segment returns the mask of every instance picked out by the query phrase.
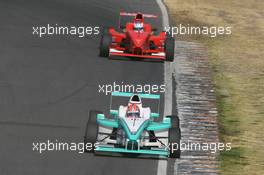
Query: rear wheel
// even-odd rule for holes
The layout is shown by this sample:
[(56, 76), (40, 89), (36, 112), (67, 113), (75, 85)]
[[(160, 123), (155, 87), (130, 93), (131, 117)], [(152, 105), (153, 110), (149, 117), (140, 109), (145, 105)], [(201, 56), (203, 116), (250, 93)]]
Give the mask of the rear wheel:
[[(94, 146), (97, 141), (98, 130), (98, 126), (96, 120), (97, 113), (98, 114), (102, 113), (98, 111), (93, 111), (93, 110), (89, 112), (89, 117), (86, 127), (84, 139), (85, 149), (86, 152), (94, 152), (95, 147)], [(92, 149), (88, 148), (90, 149), (85, 148), (87, 147), (85, 146), (89, 144), (92, 144)]]
[(178, 116), (174, 115), (170, 116), (168, 116), (171, 120), (172, 128), (181, 128), (179, 126), (180, 122)]
[(169, 142), (171, 146), (170, 147), (170, 152), (169, 157), (172, 158), (180, 158), (180, 153), (181, 153), (180, 149), (180, 145), (181, 133), (179, 125), (179, 120), (178, 116), (170, 116), (171, 120), (172, 127), (169, 130)]
[(110, 50), (110, 46), (112, 42), (112, 38), (110, 34), (106, 31), (104, 30), (101, 38), (100, 45), (100, 56), (103, 57), (108, 57), (109, 55)]
[(166, 61), (168, 61), (172, 62), (174, 59), (174, 54), (175, 42), (174, 38), (168, 35), (167, 36), (165, 42), (165, 55)]

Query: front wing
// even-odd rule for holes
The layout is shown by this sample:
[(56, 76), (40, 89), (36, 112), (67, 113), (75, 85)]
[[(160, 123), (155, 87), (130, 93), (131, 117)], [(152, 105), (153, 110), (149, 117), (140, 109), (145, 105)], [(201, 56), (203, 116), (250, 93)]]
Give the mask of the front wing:
[[(121, 147), (116, 147), (117, 141), (109, 138), (101, 142), (97, 142), (95, 149), (95, 153), (97, 154), (106, 155), (112, 155), (118, 153), (124, 154), (124, 153), (140, 155), (140, 157), (158, 157), (160, 156), (165, 158), (169, 156), (169, 151), (167, 146), (161, 144), (160, 142), (161, 141), (166, 145), (168, 142), (168, 138), (166, 137), (160, 137), (158, 136), (160, 140), (160, 141), (154, 142), (145, 141), (141, 140), (142, 141), (138, 140), (139, 144), (140, 145), (134, 144), (133, 146), (130, 145), (130, 149), (128, 148), (128, 144), (129, 140), (127, 140), (125, 145)], [(100, 137), (99, 135), (99, 138), (103, 138), (106, 136), (102, 136), (106, 134), (104, 134)], [(165, 133), (166, 136), (169, 133)], [(131, 147), (133, 147), (133, 149), (131, 149)]]
[(120, 148), (105, 146), (97, 146), (97, 149), (96, 147), (95, 152), (105, 152), (120, 153), (124, 153), (139, 154), (143, 154), (152, 155), (168, 157), (169, 155), (169, 151), (164, 149), (158, 149), (154, 150), (148, 149), (139, 149), (133, 150), (125, 148)]
[(165, 53), (152, 53), (152, 55), (139, 55), (127, 53), (122, 52), (124, 51), (119, 51), (114, 49), (110, 49), (110, 51), (109, 55), (112, 56), (118, 56), (129, 57), (133, 57), (145, 59), (150, 59), (165, 60)]

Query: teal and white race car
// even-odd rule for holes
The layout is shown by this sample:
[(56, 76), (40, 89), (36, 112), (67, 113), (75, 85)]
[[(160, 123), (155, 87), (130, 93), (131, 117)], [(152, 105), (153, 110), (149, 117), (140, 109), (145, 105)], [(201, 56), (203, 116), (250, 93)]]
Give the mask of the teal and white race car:
[[(142, 107), (142, 100), (147, 99), (158, 100), (158, 104), (160, 104), (160, 95), (152, 94), (137, 94), (122, 92), (111, 92), (111, 98), (110, 113), (109, 117), (98, 111), (90, 111), (85, 133), (84, 143), (92, 145), (91, 149), (86, 149), (87, 152), (102, 153), (124, 153), (140, 155), (144, 155), (164, 157), (179, 158), (180, 156), (180, 142), (181, 134), (179, 124), (179, 118), (175, 115), (163, 117), (162, 121), (155, 121), (160, 117), (159, 112), (152, 112), (150, 107)], [(122, 97), (129, 98), (127, 105), (121, 105), (116, 109), (112, 109), (112, 101), (113, 97)]]

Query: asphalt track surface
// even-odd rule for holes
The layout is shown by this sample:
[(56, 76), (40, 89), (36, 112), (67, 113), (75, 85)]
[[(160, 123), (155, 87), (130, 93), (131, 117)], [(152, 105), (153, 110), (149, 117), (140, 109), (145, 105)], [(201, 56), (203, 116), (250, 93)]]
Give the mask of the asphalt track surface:
[(72, 36), (54, 36), (42, 38), (32, 35), (32, 26), (52, 24), (89, 26), (116, 25), (119, 11), (122, 10), (131, 12), (140, 11), (147, 13), (154, 13), (160, 15), (160, 11), (156, 1), (124, 0), (33, 0), (0, 0), (0, 131), (0, 175), (7, 175), (113, 175), (124, 174), (151, 175), (156, 174), (158, 160), (144, 159), (94, 156), (90, 154), (80, 154), (76, 152), (46, 152), (41, 154), (32, 151), (32, 142), (55, 140), (70, 142), (82, 142), (85, 128), (88, 117), (88, 111), (92, 109), (107, 111), (109, 104), (109, 97), (98, 93), (98, 85), (120, 82), (131, 84), (163, 84), (163, 63), (131, 61), (109, 60), (98, 56), (99, 36), (80, 38)]

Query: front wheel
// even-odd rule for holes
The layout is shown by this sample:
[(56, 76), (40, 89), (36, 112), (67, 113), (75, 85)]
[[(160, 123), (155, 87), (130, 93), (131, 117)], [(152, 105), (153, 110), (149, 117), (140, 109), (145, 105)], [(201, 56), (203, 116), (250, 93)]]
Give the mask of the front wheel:
[(172, 62), (174, 59), (174, 54), (175, 42), (174, 38), (169, 36), (168, 34), (165, 41), (165, 47), (164, 45), (165, 53), (165, 57), (166, 61)]
[(180, 158), (181, 151), (180, 149), (180, 145), (181, 133), (179, 125), (179, 120), (178, 116), (170, 116), (171, 120), (171, 128), (169, 130), (169, 142), (171, 146), (170, 147), (170, 152), (169, 157), (172, 158)]
[[(97, 143), (98, 129), (98, 125), (96, 120), (97, 114), (98, 114), (102, 113), (98, 111), (93, 111), (93, 110), (89, 112), (89, 118), (87, 123), (86, 126), (85, 134), (84, 139), (85, 148), (85, 152), (92, 152), (90, 153), (94, 152), (95, 146), (96, 141)], [(87, 144), (92, 144), (92, 149), (87, 149), (86, 145), (89, 145)]]
[(112, 38), (110, 34), (104, 32), (101, 38), (100, 47), (100, 56), (103, 57), (108, 57), (110, 52), (110, 46), (112, 42)]

